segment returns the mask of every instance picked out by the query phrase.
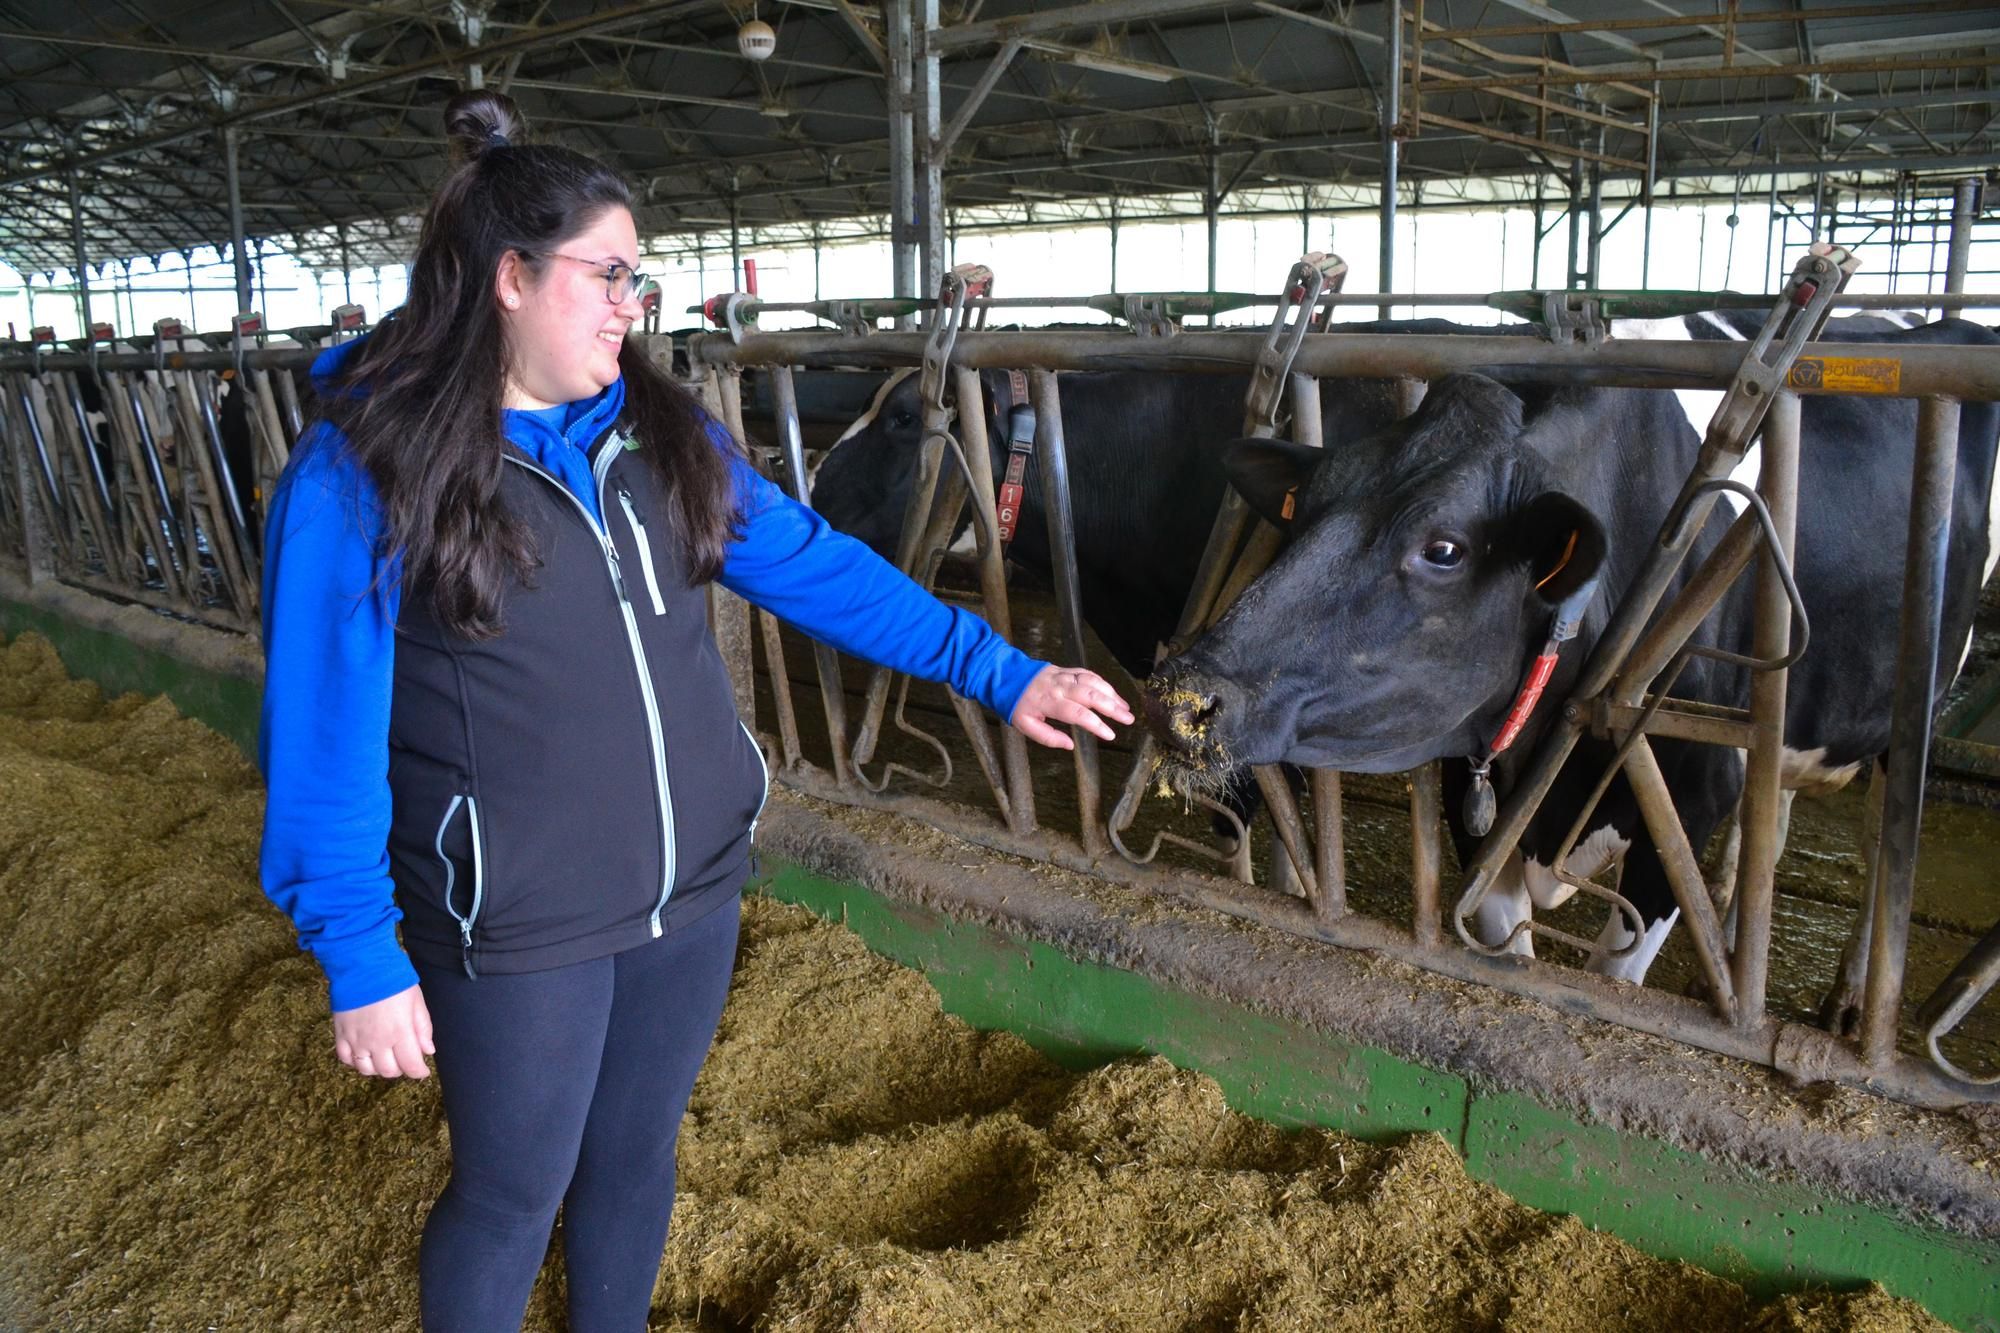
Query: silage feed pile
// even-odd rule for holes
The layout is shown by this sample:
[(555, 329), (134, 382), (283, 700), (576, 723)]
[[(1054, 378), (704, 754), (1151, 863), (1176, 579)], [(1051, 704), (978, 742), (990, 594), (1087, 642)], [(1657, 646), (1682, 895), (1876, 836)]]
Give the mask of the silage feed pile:
[[(1649, 1257), (1567, 1219), (1534, 1212), (1467, 1178), (1452, 1148), (1432, 1134), (1372, 1146), (1329, 1132), (1286, 1133), (1228, 1112), (1214, 1083), (1154, 1060), (1119, 1063), (1079, 1076), (1060, 1071), (1011, 1036), (976, 1033), (941, 1012), (929, 984), (798, 909), (749, 900), (736, 988), (682, 1139), (682, 1193), (656, 1299), (656, 1330), (833, 1330), (1614, 1329), (1903, 1330), (1943, 1326), (1879, 1291), (1799, 1296), (1754, 1309), (1737, 1285)], [(364, 1082), (332, 1061), (322, 984), (254, 883), (261, 794), (256, 773), (230, 744), (156, 698), (102, 699), (94, 686), (68, 680), (48, 643), (27, 635), (0, 649), (0, 1275), (0, 1329), (414, 1330), (416, 1237), (449, 1163), (434, 1085)], [(558, 1273), (536, 1291), (529, 1328), (561, 1328)]]

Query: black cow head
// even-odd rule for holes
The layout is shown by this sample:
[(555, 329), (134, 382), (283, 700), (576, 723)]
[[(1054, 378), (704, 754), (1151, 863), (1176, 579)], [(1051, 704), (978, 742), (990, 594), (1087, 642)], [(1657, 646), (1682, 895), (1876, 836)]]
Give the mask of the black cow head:
[(1325, 451), (1270, 441), (1240, 441), (1225, 448), (1225, 470), (1254, 510), (1285, 531), (1287, 547), (1212, 629), (1147, 683), (1143, 699), (1149, 723), (1167, 745), (1169, 781), (1198, 791), (1235, 764), (1286, 762), (1383, 773), (1481, 749), (1505, 714), (1561, 600), (1595, 574), (1605, 554), (1604, 529), (1591, 512), (1555, 484), (1552, 468), (1524, 428), (1521, 398), (1490, 378), (1467, 374), (1439, 380), (1416, 415), (1356, 444), (1330, 444)]
[(850, 427), (824, 457), (814, 475), (811, 496), (814, 508), (835, 528), (866, 543), (885, 558), (893, 558), (910, 493), (923, 432), (920, 378), (914, 371), (901, 371), (886, 380), (867, 412)]

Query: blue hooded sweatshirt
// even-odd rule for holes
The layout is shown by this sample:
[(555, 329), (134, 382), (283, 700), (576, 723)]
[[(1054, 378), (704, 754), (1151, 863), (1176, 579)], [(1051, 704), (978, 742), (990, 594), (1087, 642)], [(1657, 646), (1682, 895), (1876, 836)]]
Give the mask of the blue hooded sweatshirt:
[[(266, 530), (262, 604), (266, 669), (258, 752), (268, 789), (260, 867), (263, 890), (287, 914), (329, 978), (333, 1010), (347, 1010), (387, 998), (416, 983), (416, 972), (395, 935), (399, 918), (386, 850), (391, 818), (388, 740), (401, 588), (399, 558), (378, 556), (385, 527), (379, 496), (338, 430), (320, 421), (303, 435), (271, 497)], [(846, 653), (941, 682), (1007, 718), (1042, 664), (1011, 647), (974, 614), (943, 605), (862, 544), (834, 531), (816, 513), (790, 499), (741, 459), (723, 427), (710, 420), (710, 437), (731, 456), (742, 533), (728, 548), (719, 582), (732, 591)], [(604, 525), (586, 452), (617, 420), (625, 402), (622, 380), (592, 398), (539, 411), (504, 411), (506, 439), (573, 493), (601, 529)], [(358, 339), (327, 350), (312, 367), (320, 391), (359, 345)]]

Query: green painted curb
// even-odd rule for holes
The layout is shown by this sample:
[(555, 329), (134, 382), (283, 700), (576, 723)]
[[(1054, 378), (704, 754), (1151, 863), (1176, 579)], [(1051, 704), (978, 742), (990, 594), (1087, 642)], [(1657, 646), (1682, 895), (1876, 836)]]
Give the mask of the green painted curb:
[(168, 696), (185, 716), (196, 718), (237, 744), (247, 754), (254, 758), (261, 703), (260, 684), (191, 664), (166, 652), (139, 645), (115, 633), (78, 624), (52, 611), (0, 598), (0, 639), (8, 640), (28, 630), (48, 638), (72, 676), (95, 681), (108, 695), (132, 692)]
[(875, 951), (928, 974), (946, 1009), (979, 1029), (1009, 1029), (1064, 1065), (1081, 1068), (1135, 1053), (1157, 1054), (1214, 1078), (1235, 1110), (1283, 1125), (1325, 1127), (1369, 1139), (1428, 1129), (1445, 1134), (1463, 1155), (1469, 1174), (1538, 1209), (1570, 1214), (1657, 1257), (1683, 1261), (1741, 1282), (1760, 1299), (1809, 1286), (1854, 1287), (1873, 1280), (1967, 1333), (2000, 1333), (2000, 1246), (1913, 1224), (1894, 1215), (1742, 1172), (1643, 1136), (1585, 1124), (1518, 1094), (1482, 1090), (1458, 1078), (1285, 1021), (1174, 989), (1142, 975), (1075, 960), (1050, 947), (824, 879), (794, 864), (769, 856), (757, 890), (845, 924)]

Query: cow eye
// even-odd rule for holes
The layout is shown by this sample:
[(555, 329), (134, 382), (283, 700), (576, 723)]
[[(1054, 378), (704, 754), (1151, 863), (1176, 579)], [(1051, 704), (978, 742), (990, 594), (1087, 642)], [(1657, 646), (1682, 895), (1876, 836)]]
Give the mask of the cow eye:
[(1426, 544), (1422, 551), (1423, 560), (1434, 567), (1442, 569), (1456, 568), (1463, 560), (1465, 552), (1463, 546), (1456, 542), (1444, 539), (1435, 539)]

